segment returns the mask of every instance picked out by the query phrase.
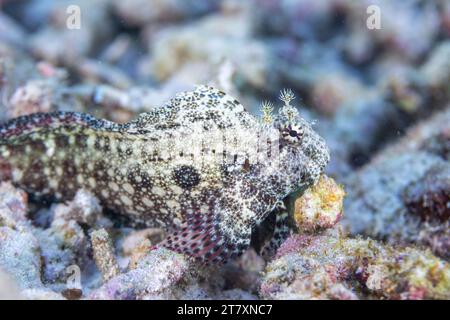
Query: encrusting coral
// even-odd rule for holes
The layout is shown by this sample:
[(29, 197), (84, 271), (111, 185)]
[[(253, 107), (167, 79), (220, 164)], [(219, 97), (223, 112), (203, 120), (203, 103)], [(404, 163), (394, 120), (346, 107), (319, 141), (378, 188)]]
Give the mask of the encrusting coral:
[(306, 232), (313, 233), (318, 230), (326, 229), (334, 226), (339, 221), (343, 214), (343, 199), (345, 195), (344, 189), (340, 186), (331, 178), (325, 175), (322, 175), (318, 182), (313, 186), (307, 190), (299, 197), (294, 201), (294, 219), (300, 232)]
[(413, 247), (399, 247), (383, 244), (373, 239), (353, 238), (346, 236), (338, 222), (343, 213), (344, 190), (327, 176), (322, 176), (319, 182), (295, 200), (294, 219), (301, 234), (293, 235), (283, 244), (272, 261), (266, 267), (259, 292), (262, 297), (268, 299), (362, 299), (373, 298), (396, 299), (450, 299), (450, 265), (432, 254), (430, 250), (423, 250)]
[(362, 299), (373, 298), (396, 299), (450, 299), (450, 264), (436, 257), (429, 251), (425, 251), (412, 247), (398, 248), (369, 239), (343, 237), (337, 230), (323, 235), (296, 235), (287, 240), (279, 250), (277, 256), (266, 268), (260, 292), (261, 296), (267, 299)]

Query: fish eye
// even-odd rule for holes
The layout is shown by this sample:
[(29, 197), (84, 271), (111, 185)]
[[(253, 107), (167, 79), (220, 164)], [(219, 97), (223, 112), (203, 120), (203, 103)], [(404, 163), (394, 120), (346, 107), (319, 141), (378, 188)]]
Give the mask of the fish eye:
[(294, 143), (298, 141), (302, 138), (303, 134), (303, 132), (302, 128), (294, 126), (290, 124), (282, 130), (282, 137), (286, 140), (290, 142)]
[(297, 137), (298, 133), (298, 132), (294, 130), (290, 130), (289, 133), (290, 136), (293, 137)]

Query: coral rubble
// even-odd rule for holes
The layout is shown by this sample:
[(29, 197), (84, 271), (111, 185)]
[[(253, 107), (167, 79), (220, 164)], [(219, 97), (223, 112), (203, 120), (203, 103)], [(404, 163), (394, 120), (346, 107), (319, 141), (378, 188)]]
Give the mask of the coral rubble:
[(437, 114), (430, 119), (409, 130), (405, 137), (376, 156), (371, 163), (349, 176), (345, 184), (348, 195), (345, 201), (346, 215), (344, 220), (345, 224), (353, 234), (362, 234), (380, 239), (386, 240), (391, 243), (413, 243), (428, 247), (439, 256), (449, 259), (450, 246), (449, 219), (450, 190), (449, 186), (450, 176), (449, 172), (450, 166), (448, 155), (450, 111), (448, 110)]
[(343, 237), (338, 234), (329, 234), (316, 236), (300, 235), (294, 236), (287, 240), (280, 249), (276, 258), (267, 265), (260, 292), (261, 296), (267, 299), (369, 299), (377, 298), (392, 299), (450, 299), (450, 264), (436, 257), (429, 251), (422, 251), (413, 247), (397, 248), (369, 239)]

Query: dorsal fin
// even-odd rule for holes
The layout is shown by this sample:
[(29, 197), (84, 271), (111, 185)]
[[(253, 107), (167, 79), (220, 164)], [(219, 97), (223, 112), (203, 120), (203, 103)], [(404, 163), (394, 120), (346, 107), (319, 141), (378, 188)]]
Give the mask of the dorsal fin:
[(13, 136), (18, 136), (38, 131), (44, 128), (46, 129), (57, 128), (62, 126), (71, 127), (81, 126), (88, 127), (93, 129), (118, 130), (119, 126), (112, 122), (105, 120), (96, 118), (88, 114), (75, 112), (55, 111), (57, 112), (45, 113), (37, 113), (21, 116), (8, 121), (0, 126), (0, 139), (6, 139)]

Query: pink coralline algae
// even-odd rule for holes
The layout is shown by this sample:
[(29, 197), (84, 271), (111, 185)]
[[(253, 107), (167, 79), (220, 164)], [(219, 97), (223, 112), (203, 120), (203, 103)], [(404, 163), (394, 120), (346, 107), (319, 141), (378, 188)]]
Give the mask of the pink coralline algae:
[(423, 251), (413, 247), (398, 248), (380, 243), (374, 240), (358, 238), (347, 238), (335, 231), (324, 235), (314, 236), (296, 235), (287, 240), (279, 250), (277, 256), (266, 268), (260, 292), (261, 296), (267, 299), (365, 299), (369, 298), (396, 299), (450, 299), (450, 264), (436, 257), (429, 251)]

